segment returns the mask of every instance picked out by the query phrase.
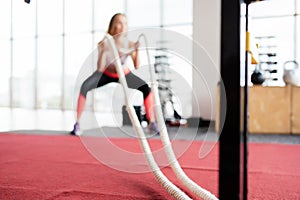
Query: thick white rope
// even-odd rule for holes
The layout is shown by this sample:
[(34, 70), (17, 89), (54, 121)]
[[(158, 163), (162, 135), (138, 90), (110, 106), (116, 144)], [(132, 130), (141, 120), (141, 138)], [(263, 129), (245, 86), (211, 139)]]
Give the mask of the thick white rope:
[(140, 34), (138, 40), (142, 37), (143, 37), (145, 42), (148, 61), (149, 65), (151, 82), (151, 88), (153, 92), (154, 96), (155, 106), (155, 110), (157, 122), (160, 130), (160, 135), (162, 143), (163, 143), (165, 152), (170, 163), (171, 167), (179, 180), (192, 192), (199, 197), (205, 200), (218, 200), (218, 198), (211, 193), (205, 189), (201, 187), (189, 178), (182, 169), (176, 158), (176, 157), (172, 148), (172, 145), (169, 138), (162, 111), (158, 89), (158, 84), (155, 78), (154, 70), (151, 66), (150, 57), (148, 49), (148, 45), (146, 37), (144, 34)]
[(154, 158), (146, 137), (144, 133), (140, 123), (137, 117), (134, 109), (132, 105), (130, 105), (129, 99), (129, 95), (128, 86), (126, 81), (124, 72), (122, 69), (122, 67), (119, 55), (113, 38), (111, 35), (107, 34), (106, 37), (108, 40), (110, 46), (113, 51), (115, 58), (116, 67), (119, 78), (119, 80), (123, 88), (125, 97), (125, 101), (128, 113), (131, 121), (136, 131), (144, 153), (149, 166), (152, 172), (159, 183), (166, 189), (168, 193), (176, 199), (181, 200), (187, 200), (192, 199), (182, 191), (169, 180), (161, 171)]

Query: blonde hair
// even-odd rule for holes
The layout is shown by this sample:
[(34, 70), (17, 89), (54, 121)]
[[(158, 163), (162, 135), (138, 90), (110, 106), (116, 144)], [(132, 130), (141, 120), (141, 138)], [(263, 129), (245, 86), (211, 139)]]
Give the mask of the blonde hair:
[(109, 23), (108, 30), (107, 28), (107, 33), (111, 34), (111, 31), (115, 18), (120, 15), (127, 17), (126, 16), (124, 13), (117, 13), (113, 15)]

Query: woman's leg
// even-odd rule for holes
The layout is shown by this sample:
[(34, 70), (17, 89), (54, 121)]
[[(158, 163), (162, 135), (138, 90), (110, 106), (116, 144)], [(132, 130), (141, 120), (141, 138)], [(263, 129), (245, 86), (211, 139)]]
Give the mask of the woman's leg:
[(80, 91), (80, 93), (78, 97), (77, 108), (77, 119), (72, 132), (70, 133), (76, 135), (76, 133), (79, 129), (79, 121), (84, 110), (86, 99), (87, 93), (91, 90), (102, 86), (111, 82), (117, 82), (118, 80), (119, 79), (112, 78), (98, 71), (96, 71), (89, 77), (85, 80), (81, 86)]
[(103, 86), (111, 82), (116, 82), (119, 80), (115, 78), (112, 78), (98, 71), (96, 71), (89, 77), (84, 81), (80, 89), (80, 93), (78, 98), (77, 109), (77, 120), (78, 122), (80, 118), (85, 106), (86, 97), (88, 92), (89, 91), (96, 88)]
[(92, 89), (96, 88), (102, 74), (102, 73), (99, 72), (97, 71), (95, 72), (85, 80), (81, 86), (80, 91), (80, 93), (78, 97), (77, 108), (77, 122), (79, 122), (80, 118), (85, 106), (86, 98), (88, 91), (92, 90)]
[(136, 89), (142, 92), (143, 94), (144, 103), (146, 114), (147, 119), (151, 122), (155, 122), (154, 100), (151, 90), (151, 89), (146, 82), (137, 76), (132, 73), (130, 73), (125, 76), (129, 88)]

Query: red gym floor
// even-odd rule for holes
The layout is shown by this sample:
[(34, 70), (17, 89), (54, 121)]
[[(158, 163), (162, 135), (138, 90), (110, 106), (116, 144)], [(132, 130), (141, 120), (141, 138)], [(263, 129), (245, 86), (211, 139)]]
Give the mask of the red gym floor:
[[(114, 159), (114, 152), (107, 151), (107, 147), (99, 145), (105, 140), (110, 142), (124, 152), (141, 153), (140, 145), (137, 139), (131, 138), (110, 138), (92, 137), (87, 141), (94, 141), (96, 147), (93, 151), (82, 138), (65, 135), (46, 135), (14, 133), (0, 133), (0, 200), (9, 200), (13, 199), (32, 200), (92, 199), (172, 199), (168, 193), (157, 182), (151, 172), (141, 172), (148, 168), (145, 161), (132, 161), (126, 156), (119, 160)], [(254, 143), (249, 143), (249, 200), (300, 199), (300, 145), (288, 144)], [(173, 146), (187, 146), (179, 160), (181, 165), (188, 176), (197, 183), (218, 196), (218, 143), (204, 159), (199, 159), (199, 150), (203, 142), (197, 141), (173, 140)], [(194, 199), (196, 199), (176, 178), (170, 167), (166, 166), (162, 169), (167, 177)], [(100, 162), (92, 153), (100, 150), (107, 158), (112, 157), (111, 161)], [(157, 151), (161, 146), (160, 140), (154, 138), (149, 140), (152, 148)]]

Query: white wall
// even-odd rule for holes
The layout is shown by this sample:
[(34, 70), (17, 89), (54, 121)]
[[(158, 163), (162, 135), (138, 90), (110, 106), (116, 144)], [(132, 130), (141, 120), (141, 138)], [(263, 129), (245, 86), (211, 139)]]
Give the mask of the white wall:
[(193, 91), (196, 98), (193, 98), (193, 104), (192, 102), (193, 110), (192, 117), (200, 117), (209, 120), (215, 120), (216, 94), (216, 87), (219, 80), (220, 60), (220, 32), (221, 0), (194, 0), (193, 13), (193, 40), (198, 44), (194, 44), (193, 51)]

